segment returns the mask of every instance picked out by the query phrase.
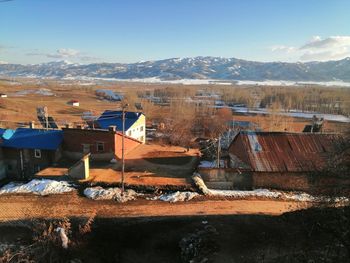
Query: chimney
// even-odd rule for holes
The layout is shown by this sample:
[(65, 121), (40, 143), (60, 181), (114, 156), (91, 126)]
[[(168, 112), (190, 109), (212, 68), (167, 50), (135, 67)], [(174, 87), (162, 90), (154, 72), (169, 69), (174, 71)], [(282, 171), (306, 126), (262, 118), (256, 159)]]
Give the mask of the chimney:
[(118, 127), (115, 126), (109, 126), (109, 131), (114, 132), (116, 132), (116, 128)]
[(31, 121), (29, 125), (30, 129), (35, 129), (35, 122), (33, 121)]

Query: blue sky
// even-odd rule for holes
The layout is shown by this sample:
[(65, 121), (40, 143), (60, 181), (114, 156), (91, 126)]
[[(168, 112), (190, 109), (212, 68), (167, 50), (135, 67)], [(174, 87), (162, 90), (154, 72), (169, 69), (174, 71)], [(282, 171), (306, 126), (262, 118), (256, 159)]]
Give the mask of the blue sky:
[(12, 63), (39, 63), (58, 60), (67, 60), (80, 63), (107, 62), (136, 62), (142, 60), (152, 60), (176, 57), (211, 56), (233, 57), (261, 61), (301, 61), (339, 59), (350, 56), (350, 0), (188, 0), (15, 0), (4, 2), (0, 0), (0, 61)]

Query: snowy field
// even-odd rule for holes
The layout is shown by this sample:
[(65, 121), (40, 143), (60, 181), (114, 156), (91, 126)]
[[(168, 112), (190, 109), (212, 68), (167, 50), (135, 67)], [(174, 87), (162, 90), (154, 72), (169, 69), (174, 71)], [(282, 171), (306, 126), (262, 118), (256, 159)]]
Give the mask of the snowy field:
[(36, 95), (48, 96), (52, 96), (56, 95), (49, 89), (43, 88), (36, 90), (22, 90), (15, 93), (11, 96), (19, 97), (33, 94)]
[(246, 80), (231, 80), (209, 79), (186, 79), (168, 80), (160, 79), (159, 77), (139, 78), (124, 79), (112, 78), (97, 78), (81, 76), (74, 77), (67, 77), (62, 79), (66, 80), (70, 80), (93, 81), (106, 81), (125, 82), (146, 83), (153, 84), (151, 83), (160, 84), (171, 84), (194, 85), (227, 85), (256, 86), (289, 86), (302, 87), (306, 85), (314, 85), (332, 87), (350, 87), (350, 82), (338, 81), (328, 81), (324, 82), (308, 81), (295, 81), (273, 80), (256, 81)]
[[(282, 111), (278, 112), (276, 112), (276, 114), (286, 116), (300, 118), (312, 119), (315, 114), (318, 118), (324, 118), (325, 120), (332, 121), (348, 123), (350, 123), (350, 118), (343, 115), (329, 114), (324, 114), (316, 112), (302, 112), (294, 110), (291, 110), (287, 112)], [(213, 106), (216, 108), (230, 108), (234, 110), (235, 112), (240, 113), (244, 113), (265, 114), (267, 115), (272, 113), (269, 110), (265, 108), (249, 109), (247, 107), (227, 106)]]
[(313, 81), (291, 81), (275, 80), (255, 81), (243, 80), (239, 80), (236, 85), (246, 85), (267, 86), (296, 86), (315, 85), (331, 87), (333, 86), (336, 87), (350, 87), (350, 82), (338, 81), (319, 82)]

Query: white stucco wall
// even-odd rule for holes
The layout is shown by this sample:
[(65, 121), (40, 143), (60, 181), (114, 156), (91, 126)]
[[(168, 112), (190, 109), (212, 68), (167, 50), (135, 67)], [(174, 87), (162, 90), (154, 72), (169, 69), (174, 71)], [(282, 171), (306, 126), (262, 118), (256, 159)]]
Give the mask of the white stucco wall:
[(136, 122), (126, 131), (126, 135), (143, 142), (144, 144), (146, 141), (146, 125), (145, 116), (142, 114), (137, 122)]

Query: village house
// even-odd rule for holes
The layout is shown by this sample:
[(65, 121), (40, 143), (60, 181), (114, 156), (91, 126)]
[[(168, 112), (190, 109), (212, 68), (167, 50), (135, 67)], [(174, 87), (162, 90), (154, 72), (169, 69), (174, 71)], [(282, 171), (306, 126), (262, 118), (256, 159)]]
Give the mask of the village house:
[(79, 107), (80, 106), (80, 102), (77, 100), (70, 100), (68, 103), (68, 105), (70, 105), (74, 107)]
[(263, 188), (272, 188), (290, 190), (307, 190), (311, 187), (310, 174), (322, 170), (327, 164), (328, 159), (333, 149), (333, 144), (337, 135), (314, 133), (294, 133), (272, 132), (239, 132), (232, 141), (228, 149), (229, 155), (228, 167), (224, 169), (201, 169), (200, 172), (206, 182), (207, 181), (209, 186), (220, 188), (236, 188), (240, 189)]
[(29, 178), (42, 169), (52, 165), (60, 159), (60, 146), (63, 139), (63, 132), (58, 130), (47, 130), (37, 129), (19, 128), (15, 130), (7, 129), (0, 129), (0, 178), (2, 179), (6, 176), (13, 177), (17, 179)]
[[(91, 160), (110, 161), (116, 158), (121, 158), (122, 154), (122, 133), (118, 132), (115, 126), (110, 126), (109, 129), (83, 129), (82, 127), (76, 128), (63, 128), (63, 155), (70, 159), (76, 160), (81, 159), (85, 154), (90, 154)], [(125, 154), (129, 152), (142, 143), (143, 142), (126, 135), (125, 134), (124, 139)]]
[[(143, 143), (147, 142), (146, 141), (146, 119), (144, 114), (139, 112), (125, 112), (125, 134), (129, 137), (133, 138)], [(92, 125), (90, 123), (91, 128), (97, 128), (104, 129), (108, 130), (110, 126), (115, 126), (117, 132), (122, 132), (122, 111), (105, 110), (99, 118), (94, 121)]]

